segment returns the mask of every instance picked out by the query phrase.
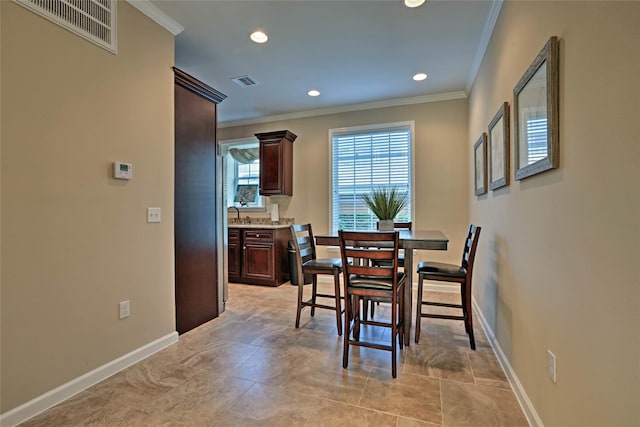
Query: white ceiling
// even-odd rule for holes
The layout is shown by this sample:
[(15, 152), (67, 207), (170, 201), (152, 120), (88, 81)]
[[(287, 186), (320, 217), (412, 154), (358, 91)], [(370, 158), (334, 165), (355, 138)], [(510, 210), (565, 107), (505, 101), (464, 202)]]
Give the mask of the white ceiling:
[[(223, 125), (264, 121), (275, 116), (292, 117), (352, 109), (358, 103), (360, 107), (401, 104), (419, 100), (462, 97), (470, 88), (500, 9), (502, 0), (432, 0), (415, 9), (406, 8), (400, 0), (363, 0), (227, 1), (151, 0), (151, 4), (185, 28), (176, 38), (175, 65), (228, 96), (218, 107), (218, 120)], [(245, 88), (237, 87), (230, 78), (247, 74), (258, 81), (259, 85)], [(249, 33), (260, 28), (270, 36), (267, 44), (257, 45), (249, 40)], [(420, 83), (410, 79), (416, 72), (426, 72), (430, 77)], [(309, 89), (318, 89), (322, 94), (314, 99), (306, 94)]]

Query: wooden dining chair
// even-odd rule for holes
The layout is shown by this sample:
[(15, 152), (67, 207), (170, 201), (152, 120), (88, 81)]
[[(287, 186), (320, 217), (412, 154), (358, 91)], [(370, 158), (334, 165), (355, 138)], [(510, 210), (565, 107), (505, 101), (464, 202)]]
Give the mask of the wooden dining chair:
[[(369, 302), (365, 300), (364, 305), (364, 317), (366, 321), (368, 311), (370, 313), (370, 317), (373, 318), (375, 314), (375, 306), (378, 305), (379, 307), (379, 302), (376, 302), (376, 304), (371, 303), (370, 308), (369, 307)], [(404, 229), (407, 230), (412, 230), (412, 222), (394, 222), (394, 230), (400, 230)], [(404, 255), (404, 251), (400, 248), (398, 255), (398, 268), (404, 268), (405, 260)], [(377, 261), (376, 263), (379, 265), (383, 265), (390, 266), (390, 262), (386, 261)], [(379, 221), (377, 224), (377, 228), (379, 231)]]
[[(412, 222), (394, 222), (394, 230), (412, 230)], [(398, 258), (399, 262), (398, 263), (399, 267), (404, 267), (404, 254), (403, 250), (399, 250), (399, 253)], [(379, 221), (376, 225), (378, 230), (379, 230)]]
[[(471, 349), (476, 350), (473, 327), (471, 296), (472, 296), (472, 277), (474, 261), (481, 228), (472, 224), (469, 227), (460, 265), (426, 261), (419, 263), (417, 270), (419, 274), (416, 319), (415, 342), (419, 342), (422, 317), (460, 320), (464, 320), (465, 330), (469, 337)], [(428, 280), (457, 283), (460, 285), (461, 304), (456, 304), (428, 301), (423, 301), (423, 280)], [(430, 306), (454, 308), (462, 310), (462, 315), (439, 314), (422, 312), (422, 306)]]
[[(299, 328), (301, 312), (304, 307), (310, 307), (311, 317), (315, 315), (315, 308), (327, 309), (336, 311), (336, 320), (338, 335), (342, 335), (342, 310), (340, 284), (340, 275), (342, 271), (342, 260), (338, 258), (317, 258), (314, 238), (311, 224), (295, 224), (290, 226), (296, 255), (296, 263), (298, 282), (298, 294), (295, 327)], [(334, 291), (333, 295), (318, 292), (318, 275), (333, 275)], [(319, 304), (316, 298), (330, 298), (334, 300), (334, 305)], [(304, 286), (311, 283), (311, 295), (309, 299), (304, 300)], [(307, 277), (312, 277), (309, 283)]]
[[(349, 348), (352, 345), (391, 351), (392, 377), (397, 378), (397, 345), (402, 349), (404, 344), (404, 328), (403, 319), (405, 274), (398, 271), (398, 258), (399, 236), (397, 231), (389, 232), (356, 232), (339, 230), (339, 239), (343, 268), (343, 281), (345, 300), (343, 363), (343, 368), (348, 368)], [(387, 322), (362, 319), (360, 309), (362, 300), (391, 302), (391, 318)], [(362, 325), (391, 328), (391, 342), (387, 345), (373, 341), (367, 342), (360, 339), (360, 329)], [(392, 266), (376, 265), (376, 261), (389, 261)], [(358, 263), (348, 263), (349, 258), (362, 260)]]

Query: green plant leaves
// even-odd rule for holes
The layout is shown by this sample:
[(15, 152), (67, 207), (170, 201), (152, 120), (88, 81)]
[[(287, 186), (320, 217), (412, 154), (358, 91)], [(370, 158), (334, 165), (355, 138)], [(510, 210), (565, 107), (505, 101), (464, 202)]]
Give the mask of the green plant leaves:
[(360, 197), (379, 220), (393, 220), (402, 210), (407, 204), (407, 199), (406, 195), (399, 192), (397, 188), (379, 187), (381, 188), (375, 189), (369, 194), (362, 194)]

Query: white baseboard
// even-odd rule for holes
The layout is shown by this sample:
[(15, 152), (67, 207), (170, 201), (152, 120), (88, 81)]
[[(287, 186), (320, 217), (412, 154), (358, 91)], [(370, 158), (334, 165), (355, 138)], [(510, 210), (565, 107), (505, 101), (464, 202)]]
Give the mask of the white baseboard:
[(0, 427), (11, 427), (23, 422), (88, 388), (163, 349), (178, 341), (178, 332), (173, 332), (169, 334), (128, 353), (68, 382), (0, 415)]
[(480, 320), (483, 329), (494, 351), (499, 362), (506, 374), (509, 382), (524, 413), (530, 426), (535, 427), (545, 427), (536, 410), (525, 391), (510, 363), (503, 351), (495, 336), (478, 305), (474, 298), (472, 299), (473, 307)]

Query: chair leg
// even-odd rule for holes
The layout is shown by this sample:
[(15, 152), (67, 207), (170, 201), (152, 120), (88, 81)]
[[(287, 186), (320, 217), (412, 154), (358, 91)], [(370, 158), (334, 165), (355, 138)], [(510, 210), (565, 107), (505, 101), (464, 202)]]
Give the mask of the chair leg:
[(423, 275), (419, 274), (416, 309), (416, 314), (415, 337), (415, 344), (419, 343), (420, 334), (421, 328), (422, 307), (423, 285)]
[(392, 314), (391, 337), (392, 369), (392, 377), (395, 378), (397, 377), (397, 368), (396, 364), (397, 360), (397, 348), (396, 344), (398, 329), (398, 321), (397, 323), (398, 315), (398, 304), (392, 303)]
[(464, 290), (465, 299), (463, 305), (465, 321), (465, 325), (469, 336), (470, 346), (472, 350), (476, 349), (473, 327), (473, 321), (471, 299), (470, 290), (465, 282), (462, 286)]
[(398, 297), (399, 297), (399, 310), (398, 317), (397, 321), (399, 326), (398, 330), (399, 338), (399, 346), (401, 350), (404, 346), (404, 322), (403, 317), (405, 300), (404, 302), (404, 290), (400, 289)]
[(304, 283), (300, 281), (298, 283), (298, 295), (297, 310), (296, 317), (295, 328), (299, 328), (301, 313), (303, 301), (303, 293)]
[(341, 336), (343, 332), (342, 327), (342, 313), (340, 293), (340, 274), (337, 270), (333, 272), (334, 280), (334, 292), (335, 298), (336, 316), (338, 335)]
[(345, 288), (345, 309), (344, 322), (343, 345), (343, 368), (348, 368), (349, 346), (349, 339), (351, 331), (351, 315), (353, 305), (351, 296), (347, 293)]
[(363, 321), (367, 321), (369, 317), (373, 320), (375, 313), (375, 302), (365, 298), (364, 300), (363, 298)]
[(463, 311), (464, 323), (465, 331), (468, 335), (469, 333), (469, 326), (467, 316), (467, 299), (466, 294), (465, 285), (463, 282), (460, 286), (461, 299), (461, 303)]
[(315, 314), (317, 289), (317, 275), (312, 275), (312, 287), (311, 308), (311, 316), (312, 318)]
[(362, 297), (354, 297), (355, 299), (353, 316), (354, 340), (359, 341), (360, 333), (361, 305), (362, 301)]
[(468, 319), (469, 327), (469, 336), (470, 346), (472, 350), (476, 350), (475, 340), (474, 335), (472, 323), (472, 315), (470, 311), (468, 315), (469, 317), (469, 321)]

